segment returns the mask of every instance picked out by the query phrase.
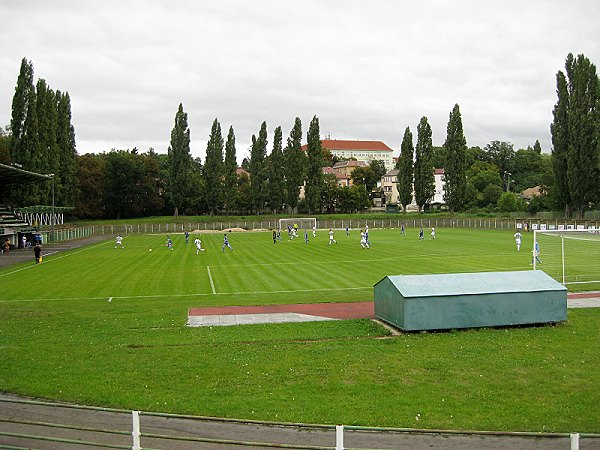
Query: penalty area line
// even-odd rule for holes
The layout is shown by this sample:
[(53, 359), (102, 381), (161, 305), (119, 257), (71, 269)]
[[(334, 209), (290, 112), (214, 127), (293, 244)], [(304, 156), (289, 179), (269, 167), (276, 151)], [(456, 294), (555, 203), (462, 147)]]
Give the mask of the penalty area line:
[(211, 287), (212, 291), (213, 294), (217, 294), (215, 288), (213, 280), (210, 269), (210, 266), (207, 266), (207, 271)]

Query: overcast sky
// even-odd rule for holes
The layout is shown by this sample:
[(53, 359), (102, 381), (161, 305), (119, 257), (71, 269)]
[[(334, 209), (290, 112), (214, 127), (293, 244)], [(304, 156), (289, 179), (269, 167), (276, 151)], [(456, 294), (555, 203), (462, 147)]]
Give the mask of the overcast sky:
[(230, 125), (236, 133), (238, 164), (247, 153), (253, 134), (258, 134), (262, 121), (267, 121), (270, 153), (274, 128), (281, 125), (285, 143), (296, 116), (302, 119), (304, 139), (313, 115), (319, 117), (321, 138), (383, 141), (398, 154), (405, 128), (410, 127), (416, 142), (416, 128), (421, 116), (427, 116), (433, 131), (434, 145), (443, 145), (450, 110), (459, 103), (467, 145), (483, 147), (493, 140), (510, 141), (516, 149), (533, 145), (537, 138), (546, 152), (552, 148), (549, 129), (556, 96), (555, 78), (569, 52), (586, 55), (595, 65), (600, 64), (600, 9), (596, 0), (484, 1), (445, 0), (295, 1), (274, 0), (166, 1), (0, 0), (0, 127), (10, 124), (11, 104), (22, 57), (34, 62), (35, 79), (44, 78), (53, 89), (70, 92), (77, 147), (79, 154), (137, 147), (141, 152), (153, 147), (157, 152), (166, 153), (179, 102), (188, 114), (192, 154), (203, 159), (213, 119), (218, 118), (225, 138)]

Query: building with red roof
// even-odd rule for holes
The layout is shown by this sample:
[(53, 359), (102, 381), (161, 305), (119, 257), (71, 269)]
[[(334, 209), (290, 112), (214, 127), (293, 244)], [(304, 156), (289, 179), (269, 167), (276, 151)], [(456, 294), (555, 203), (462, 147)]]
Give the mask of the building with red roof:
[[(390, 170), (394, 167), (393, 154), (393, 150), (381, 141), (346, 140), (330, 139), (322, 139), (321, 144), (322, 148), (329, 150), (333, 156), (346, 160), (352, 158), (367, 164), (374, 160), (383, 160), (386, 170)], [(302, 150), (307, 151), (307, 145), (303, 145)]]

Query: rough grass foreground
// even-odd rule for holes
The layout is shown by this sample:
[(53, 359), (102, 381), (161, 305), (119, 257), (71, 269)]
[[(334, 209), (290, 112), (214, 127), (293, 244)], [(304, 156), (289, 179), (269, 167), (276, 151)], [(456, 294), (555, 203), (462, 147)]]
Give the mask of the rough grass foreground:
[[(112, 285), (109, 272), (103, 272), (107, 259), (122, 272), (111, 243), (95, 252), (57, 261), (52, 271), (49, 257), (48, 265), (11, 274), (0, 272), (5, 291), (0, 302), (0, 387), (2, 391), (96, 405), (145, 410), (280, 421), (452, 429), (600, 432), (600, 350), (600, 309), (570, 310), (567, 323), (555, 326), (408, 334), (392, 337), (383, 328), (367, 320), (187, 329), (184, 325), (187, 308), (207, 304), (242, 304), (235, 296), (115, 298), (87, 298), (86, 260), (96, 268), (98, 278), (106, 277), (105, 284)], [(153, 290), (157, 267), (135, 277), (135, 269), (126, 275), (134, 280), (146, 276), (146, 290)], [(246, 302), (263, 303), (275, 300), (257, 295), (247, 297)], [(486, 254), (495, 245), (486, 234)], [(76, 299), (77, 285), (86, 298)], [(299, 300), (293, 297), (277, 297), (284, 302)], [(58, 294), (61, 287), (68, 295), (63, 299)], [(204, 276), (206, 267), (193, 269)], [(17, 281), (23, 290), (14, 291)], [(227, 285), (214, 280), (221, 289)], [(164, 257), (174, 258), (175, 250)], [(219, 256), (234, 257), (236, 252)]]

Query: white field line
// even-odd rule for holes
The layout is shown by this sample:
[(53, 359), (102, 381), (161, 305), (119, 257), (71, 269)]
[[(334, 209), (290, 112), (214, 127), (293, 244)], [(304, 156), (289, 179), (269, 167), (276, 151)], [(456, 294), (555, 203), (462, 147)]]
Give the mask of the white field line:
[(214, 294), (216, 294), (216, 292), (213, 280), (210, 269), (210, 266), (207, 266), (208, 277), (209, 277), (211, 287), (213, 295)]
[[(103, 242), (103, 243), (88, 247), (84, 247), (84, 248), (75, 252), (53, 258), (49, 261), (44, 261), (43, 264), (48, 264), (49, 262), (53, 262), (82, 252), (92, 248), (95, 248), (106, 243), (107, 242)], [(32, 264), (12, 271), (0, 274), (0, 277), (11, 275), (18, 272), (36, 267), (36, 265)], [(59, 252), (51, 252), (41, 255), (44, 257), (58, 253)]]
[[(201, 293), (173, 294), (142, 295), (132, 296), (112, 296), (111, 299), (135, 299), (154, 298), (158, 299), (162, 298), (183, 297), (199, 297), (217, 295), (254, 295), (258, 294), (263, 295), (288, 293), (344, 291), (351, 290), (363, 290), (372, 289), (372, 286), (364, 287), (334, 288), (310, 289), (286, 290), (268, 291), (252, 291), (248, 292), (244, 291), (235, 292)], [(0, 303), (29, 302), (56, 301), (70, 301), (93, 300), (100, 300), (105, 301), (108, 296), (100, 297), (74, 297), (58, 298), (36, 299), (6, 300), (0, 300)]]

